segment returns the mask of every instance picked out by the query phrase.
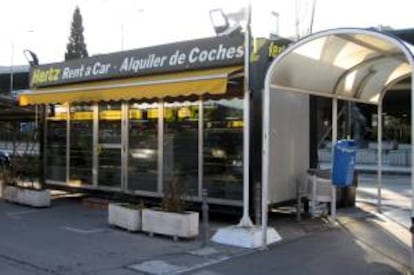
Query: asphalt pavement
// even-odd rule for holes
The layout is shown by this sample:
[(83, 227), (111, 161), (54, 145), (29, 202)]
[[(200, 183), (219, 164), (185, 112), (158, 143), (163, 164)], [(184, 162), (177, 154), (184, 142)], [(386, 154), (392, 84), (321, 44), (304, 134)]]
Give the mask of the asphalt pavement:
[[(204, 247), (200, 239), (174, 241), (170, 238), (161, 236), (151, 237), (143, 233), (132, 233), (107, 225), (107, 211), (85, 207), (79, 198), (62, 198), (53, 200), (51, 208), (35, 209), (0, 201), (0, 274), (12, 275), (45, 274), (118, 274), (122, 275), (145, 274), (200, 274), (204, 275), (225, 274), (405, 274), (408, 269), (409, 249), (402, 241), (391, 236), (372, 220), (372, 214), (357, 208), (338, 213), (339, 226), (331, 226), (324, 218), (308, 219), (296, 223), (295, 215), (270, 214), (270, 224), (276, 228), (283, 238), (281, 242), (271, 245), (265, 250), (252, 250), (209, 243)], [(225, 219), (211, 221), (212, 232), (220, 227), (233, 224)], [(380, 248), (376, 242), (385, 243)]]

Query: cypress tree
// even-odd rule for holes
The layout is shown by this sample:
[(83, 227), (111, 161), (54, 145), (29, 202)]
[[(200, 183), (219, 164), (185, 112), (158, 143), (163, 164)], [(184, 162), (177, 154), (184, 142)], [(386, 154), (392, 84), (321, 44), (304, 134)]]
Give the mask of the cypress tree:
[(67, 44), (67, 49), (65, 55), (65, 60), (67, 60), (79, 58), (83, 58), (88, 56), (88, 54), (85, 43), (83, 33), (84, 30), (82, 22), (82, 18), (79, 7), (77, 6), (74, 11), (72, 23), (71, 28), (71, 32), (69, 37), (69, 41)]

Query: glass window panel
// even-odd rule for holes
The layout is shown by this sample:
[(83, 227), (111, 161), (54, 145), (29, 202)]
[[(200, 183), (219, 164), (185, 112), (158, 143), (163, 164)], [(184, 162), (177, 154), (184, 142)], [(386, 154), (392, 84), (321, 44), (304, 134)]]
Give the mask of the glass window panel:
[(98, 108), (99, 113), (98, 134), (99, 145), (98, 156), (98, 186), (102, 186), (120, 188), (121, 184), (122, 161), (121, 156), (121, 140), (122, 133), (121, 129), (122, 125), (121, 121), (122, 117), (121, 110), (121, 103), (101, 103)]
[(47, 118), (46, 148), (46, 179), (55, 181), (66, 182), (66, 157), (67, 127), (67, 111), (66, 107), (57, 105), (55, 106), (51, 106)]
[(92, 185), (92, 167), (93, 145), (93, 113), (92, 106), (88, 105), (78, 105), (70, 107), (70, 185)]
[(129, 138), (128, 169), (128, 189), (134, 191), (139, 190), (157, 192), (158, 156), (158, 104), (131, 104), (128, 111), (129, 119), (129, 124), (128, 128)]
[(102, 147), (99, 151), (99, 165), (98, 174), (99, 172), (98, 181), (98, 185), (101, 186), (120, 188), (121, 186), (121, 152), (120, 148), (114, 148)]
[(198, 190), (198, 107), (198, 103), (174, 103), (165, 105), (164, 116), (164, 143), (163, 148), (164, 154), (163, 159), (164, 163), (163, 166), (164, 190), (171, 188), (171, 183), (178, 183), (179, 195), (196, 195)]
[(204, 166), (203, 185), (208, 191), (209, 197), (237, 200), (242, 200), (243, 182), (243, 101), (240, 99), (232, 99), (230, 100), (224, 100), (208, 101), (204, 102), (204, 141), (203, 156)]
[(118, 102), (117, 104), (99, 104), (99, 131), (98, 135), (100, 144), (121, 144), (121, 134), (122, 136), (121, 127), (121, 106)]

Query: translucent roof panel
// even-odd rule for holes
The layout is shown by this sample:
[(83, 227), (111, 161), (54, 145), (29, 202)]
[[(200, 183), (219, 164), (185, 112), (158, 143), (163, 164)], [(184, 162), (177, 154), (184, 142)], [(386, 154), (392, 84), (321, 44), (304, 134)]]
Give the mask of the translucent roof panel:
[(412, 55), (413, 46), (391, 35), (371, 30), (361, 29), (335, 29), (313, 34), (297, 42), (283, 52), (272, 64), (267, 77), (270, 81), (270, 87), (318, 95), (374, 104), (378, 104), (383, 91), (397, 80), (410, 76), (412, 71)]

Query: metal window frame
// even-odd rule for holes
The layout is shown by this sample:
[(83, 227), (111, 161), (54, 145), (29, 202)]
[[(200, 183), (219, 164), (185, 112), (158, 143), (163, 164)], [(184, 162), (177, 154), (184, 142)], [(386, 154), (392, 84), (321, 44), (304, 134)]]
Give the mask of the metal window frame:
[(203, 157), (204, 137), (204, 111), (203, 100), (201, 97), (198, 102), (198, 109), (199, 107), (198, 114), (198, 192), (197, 194), (199, 198), (201, 198), (203, 186), (204, 172), (204, 161)]
[(164, 172), (163, 167), (164, 169), (164, 162), (163, 164), (164, 158), (164, 104), (163, 100), (160, 100), (158, 108), (158, 163), (157, 167), (158, 171), (158, 179), (157, 184), (158, 182), (157, 194), (163, 195), (163, 186)]

